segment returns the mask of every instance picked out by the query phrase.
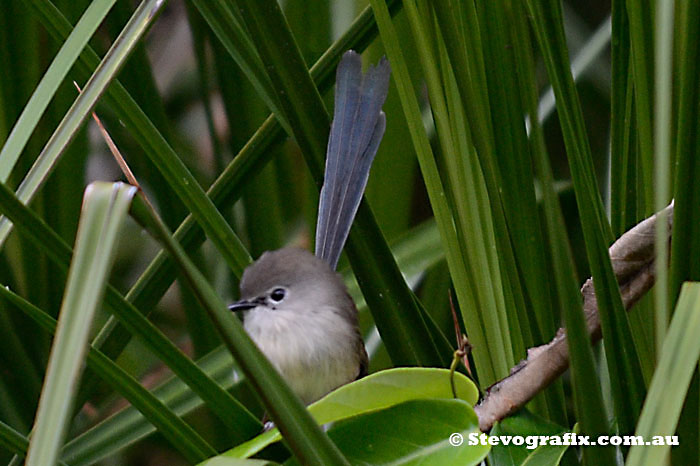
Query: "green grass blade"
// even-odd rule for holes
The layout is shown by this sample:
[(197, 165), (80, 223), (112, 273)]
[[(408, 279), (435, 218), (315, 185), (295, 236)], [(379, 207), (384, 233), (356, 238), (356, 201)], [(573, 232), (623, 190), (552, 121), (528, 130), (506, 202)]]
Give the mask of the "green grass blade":
[(0, 422), (0, 446), (13, 453), (22, 457), (25, 457), (29, 443), (28, 439), (10, 426), (1, 421)]
[[(396, 33), (387, 8), (383, 2), (376, 1), (371, 3), (388, 57), (392, 66), (393, 80), (396, 86), (417, 155), (443, 244), (447, 251), (447, 260), (454, 283), (468, 283), (468, 276), (451, 215), (445, 197), (445, 193), (431, 147), (423, 126), (419, 105), (412, 88), (411, 81)], [(480, 375), (486, 380), (496, 380), (494, 368), (497, 364), (490, 360), (487, 352), (478, 350), (486, 347), (482, 324), (478, 320), (467, 323), (472, 341), (477, 349), (474, 353)], [(466, 287), (457, 287), (458, 298), (463, 307), (473, 304), (473, 298)]]
[(273, 87), (261, 61), (254, 44), (232, 8), (228, 6), (231, 2), (222, 0), (194, 0), (194, 4), (227, 51), (247, 76), (258, 94), (288, 133), (292, 133), (289, 126), (280, 110), (277, 97), (274, 92)]
[(90, 4), (56, 55), (13, 128), (0, 153), (0, 181), (5, 183), (26, 144), (55, 93), (75, 61), (116, 0), (99, 0)]
[[(151, 0), (141, 5), (106, 56), (72, 106), (44, 148), (30, 171), (22, 182), (17, 192), (20, 199), (25, 204), (31, 201), (55, 165), (58, 159), (72, 139), (104, 91), (121, 67), (136, 43), (146, 31), (161, 5), (160, 0)], [(0, 244), (4, 243), (11, 230), (11, 223), (5, 218), (0, 218)]]
[[(163, 403), (137, 381), (102, 353), (93, 348), (89, 348), (86, 361), (88, 367), (98, 376), (128, 400), (135, 409), (139, 410), (151, 425), (151, 429), (157, 428), (167, 440), (186, 457), (191, 457), (194, 451), (200, 450), (210, 455), (215, 451), (199, 436), (196, 431), (183, 421)], [(26, 314), (49, 333), (55, 334), (57, 325), (54, 319), (38, 308), (5, 288), (0, 287), (0, 297)], [(70, 464), (74, 464), (75, 458), (67, 456), (65, 451), (73, 441), (66, 444), (61, 454)], [(110, 441), (119, 444), (115, 441), (114, 432), (110, 432)]]
[[(551, 287), (552, 310), (563, 309), (561, 302), (567, 302), (575, 294), (578, 281), (575, 270), (561, 208), (555, 187), (550, 160), (546, 145), (542, 127), (537, 117), (539, 107), (534, 54), (531, 41), (525, 41), (513, 39), (512, 43), (521, 87), (526, 90), (521, 96), (523, 108), (530, 121), (529, 148), (533, 172), (541, 184), (541, 219), (543, 223), (543, 233), (549, 240), (543, 243), (542, 249), (550, 252), (549, 256), (558, 258)], [(547, 400), (550, 420), (568, 426), (563, 386), (562, 381), (556, 381), (547, 394)], [(514, 20), (513, 37), (527, 37), (530, 32), (524, 3), (517, 3), (513, 11)], [(570, 296), (562, 301), (559, 296), (558, 289), (569, 290), (562, 296)], [(552, 312), (552, 321), (556, 322), (561, 312)], [(551, 272), (543, 271), (543, 276), (549, 276)], [(541, 324), (543, 329), (547, 328), (547, 324)]]
[(533, 19), (533, 23), (558, 103), (558, 112), (564, 136), (586, 246), (586, 250), (596, 288), (596, 293), (609, 371), (616, 414), (622, 433), (632, 432), (644, 397), (645, 387), (639, 360), (618, 286), (607, 249), (612, 238), (610, 226), (605, 216), (595, 180), (590, 149), (582, 116), (580, 104), (570, 71), (559, 1), (537, 2), (528, 0), (527, 5)]
[(240, 321), (228, 311), (227, 307), (187, 256), (179, 244), (174, 240), (160, 219), (145, 204), (137, 199), (131, 214), (149, 229), (154, 236), (167, 248), (177, 263), (186, 279), (214, 322), (225, 344), (256, 391), (263, 403), (270, 417), (282, 432), (295, 455), (304, 462), (312, 464), (348, 464), (341, 453), (313, 420), (300, 401), (246, 333)]
[[(697, 363), (700, 356), (700, 339), (696, 338), (700, 330), (700, 283), (686, 283), (683, 287), (667, 334), (660, 352), (660, 356), (637, 427), (635, 435), (642, 436), (645, 441), (655, 436), (669, 436), (674, 434), (692, 376), (697, 367)], [(670, 451), (670, 445), (666, 444), (662, 446), (632, 446), (625, 465), (632, 466), (651, 464), (662, 464)]]
[(633, 92), (630, 87), (631, 80), (629, 66), (630, 54), (629, 26), (624, 0), (614, 0), (612, 4), (611, 21), (611, 116), (610, 139), (610, 218), (613, 234), (619, 236), (634, 223), (634, 216), (636, 212), (629, 207), (630, 198), (634, 197), (628, 194), (634, 191), (630, 185), (629, 174), (633, 171), (630, 166), (631, 155), (629, 141), (630, 136), (631, 104)]
[(678, 100), (675, 160), (676, 166), (674, 176), (674, 219), (673, 240), (671, 244), (670, 293), (673, 305), (685, 280), (700, 280), (700, 265), (696, 260), (700, 251), (700, 245), (697, 233), (700, 217), (697, 207), (700, 200), (700, 186), (690, 181), (700, 173), (700, 160), (697, 155), (700, 148), (700, 139), (698, 139), (698, 125), (700, 121), (700, 115), (697, 103), (700, 96), (700, 90), (697, 85), (700, 79), (700, 4), (692, 2), (679, 5), (679, 29), (684, 33), (680, 36), (684, 39), (679, 45)]
[[(116, 110), (120, 118), (136, 138), (140, 140), (146, 152), (181, 199), (202, 225), (231, 269), (239, 273), (252, 261), (249, 254), (223, 217), (213, 205), (192, 175), (148, 118), (121, 85), (109, 87), (104, 99)], [(105, 90), (137, 41), (154, 19), (154, 5), (159, 4), (158, 0), (151, 0), (139, 6), (120, 36), (99, 66), (74, 105), (76, 115), (70, 110), (66, 117), (70, 121), (65, 130), (56, 132), (57, 136), (50, 141), (44, 151), (50, 155), (39, 157), (44, 168), (27, 177), (18, 191), (24, 202), (32, 197), (67, 142), (69, 127), (74, 131), (97, 99)], [(60, 12), (53, 11), (59, 18), (46, 19), (47, 0), (43, 2), (41, 20), (51, 21), (52, 30), (61, 35), (71, 27), (61, 20)], [(0, 219), (0, 244), (9, 231), (10, 226), (6, 219)], [(89, 56), (81, 55), (81, 60), (91, 64), (95, 59), (93, 50), (86, 49)]]
[[(146, 346), (159, 358), (164, 362), (210, 405), (212, 409), (230, 429), (231, 434), (235, 440), (244, 440), (254, 434), (259, 428), (260, 424), (244, 407), (214, 381), (199, 370), (193, 362), (140, 312), (131, 303), (126, 300), (112, 287), (108, 284), (104, 300), (107, 308), (116, 315), (131, 333), (137, 335)], [(19, 225), (23, 233), (27, 233), (37, 246), (42, 249), (57, 266), (59, 270), (66, 270), (72, 253), (70, 248), (29, 209), (21, 204), (4, 185), (0, 185), (0, 211)]]
[(654, 204), (653, 183), (654, 155), (653, 136), (653, 110), (654, 50), (654, 3), (649, 0), (630, 0), (625, 2), (628, 18), (632, 60), (631, 65), (631, 76), (634, 81), (634, 103), (639, 151), (639, 161), (642, 185), (640, 196), (643, 203), (641, 214), (647, 216), (652, 213)]
[[(130, 406), (104, 420), (67, 442), (62, 451), (62, 457), (71, 465), (88, 465), (113, 455), (159, 430), (165, 430), (160, 426), (156, 427), (152, 417), (141, 414), (145, 410)], [(171, 411), (176, 416), (183, 417), (202, 407), (204, 403), (183, 381), (176, 377), (172, 377), (161, 385), (151, 390), (152, 395), (164, 405), (159, 411), (166, 414)], [(197, 361), (197, 365), (223, 388), (229, 390), (234, 386), (233, 377), (234, 365), (230, 354), (224, 347), (220, 347)]]
[[(487, 328), (488, 348), (502, 350), (494, 352), (500, 359), (499, 373), (514, 365), (513, 345), (510, 336), (509, 322), (517, 322), (517, 316), (506, 316), (506, 297), (503, 290), (499, 260), (496, 254), (492, 217), (488, 204), (485, 183), (477, 157), (472, 149), (472, 145), (461, 129), (467, 123), (460, 106), (455, 83), (441, 43), (442, 67), (445, 71), (440, 75), (436, 58), (428, 41), (427, 32), (429, 22), (423, 21), (414, 2), (406, 2), (404, 6), (411, 25), (425, 73), (436, 127), (442, 150), (442, 161), (448, 174), (445, 184), (453, 204), (452, 209), (462, 253), (470, 271), (471, 286), (476, 306), (462, 311), (477, 313)], [(512, 332), (518, 342), (518, 354), (525, 351), (519, 333)], [(458, 282), (456, 287), (465, 286)], [(435, 37), (437, 43), (441, 38)]]
[(656, 322), (656, 347), (658, 352), (662, 345), (669, 319), (668, 270), (669, 259), (668, 228), (664, 207), (669, 203), (671, 187), (671, 158), (672, 146), (671, 142), (672, 80), (674, 2), (661, 2), (658, 6), (658, 22), (656, 30), (655, 63), (654, 150), (654, 208), (659, 214), (659, 219), (656, 225), (656, 258), (655, 263), (657, 279), (654, 297)]
[(55, 464), (67, 429), (73, 400), (84, 361), (92, 319), (104, 293), (118, 235), (136, 188), (121, 184), (92, 184), (86, 191), (74, 256), (72, 261), (56, 334), (35, 421), (33, 434), (27, 454), (27, 466)]

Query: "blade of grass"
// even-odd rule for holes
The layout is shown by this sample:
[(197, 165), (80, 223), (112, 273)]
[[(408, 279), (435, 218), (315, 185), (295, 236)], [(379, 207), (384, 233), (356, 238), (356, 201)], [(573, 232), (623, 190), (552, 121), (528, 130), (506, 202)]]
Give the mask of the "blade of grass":
[(512, 242), (530, 313), (535, 317), (527, 326), (522, 323), (520, 327), (532, 332), (532, 338), (524, 340), (528, 347), (544, 341), (556, 331), (557, 326), (554, 319), (548, 281), (542, 281), (541, 277), (547, 275), (547, 266), (541, 245), (543, 241), (533, 181), (533, 170), (528, 147), (523, 105), (520, 98), (522, 89), (520, 85), (513, 52), (515, 45), (521, 38), (515, 36), (513, 25), (516, 21), (510, 1), (498, 0), (483, 3), (482, 23), (482, 43), (485, 49), (486, 75), (492, 120), (498, 124), (493, 124), (495, 150), (498, 155), (495, 160), (502, 178), (502, 199)]
[(21, 153), (47, 107), (61, 83), (85, 46), (115, 2), (117, 0), (98, 0), (90, 4), (54, 58), (18, 119), (0, 152), (0, 182), (6, 182)]
[(128, 210), (129, 203), (136, 192), (135, 188), (124, 184), (106, 185), (92, 184), (86, 191), (76, 245), (76, 251), (72, 261), (56, 334), (54, 340), (34, 426), (34, 431), (27, 453), (27, 466), (55, 464), (68, 425), (71, 406), (79, 380), (88, 344), (88, 333), (92, 323), (92, 319), (104, 293), (108, 273), (113, 260), (114, 250), (121, 226)]
[[(159, 430), (165, 430), (160, 426), (156, 427), (152, 420), (142, 414), (143, 409), (130, 406), (109, 417), (67, 442), (62, 451), (62, 456), (70, 465), (89, 465), (113, 455)], [(152, 395), (165, 405), (161, 412), (171, 412), (178, 416), (183, 417), (201, 408), (204, 403), (179, 377), (172, 377), (161, 385), (151, 390)], [(223, 388), (229, 391), (234, 385), (234, 368), (230, 353), (222, 346), (197, 361), (197, 365)], [(259, 428), (253, 432), (260, 432)]]
[(238, 17), (234, 14), (235, 10), (229, 7), (231, 1), (217, 0), (194, 0), (193, 3), (227, 51), (241, 68), (253, 86), (270, 110), (274, 114), (287, 133), (291, 135), (291, 130), (280, 108), (276, 94), (253, 42)]
[[(86, 85), (84, 91), (78, 97), (44, 148), (31, 169), (18, 188), (18, 197), (25, 203), (31, 201), (39, 188), (54, 167), (58, 159), (69, 143), (111, 80), (121, 67), (136, 43), (145, 32), (162, 4), (159, 0), (151, 0), (142, 3), (112, 48)], [(11, 230), (11, 223), (5, 218), (0, 218), (0, 245), (4, 243)]]
[[(104, 300), (108, 310), (117, 316), (128, 331), (138, 336), (151, 351), (164, 362), (210, 405), (212, 409), (230, 429), (230, 433), (237, 440), (242, 440), (247, 438), (258, 430), (260, 425), (256, 418), (229, 394), (207, 376), (173, 343), (129, 302), (122, 297), (114, 288), (108, 284)], [(8, 188), (0, 183), (0, 210), (9, 218), (16, 222), (25, 234), (62, 270), (67, 269), (71, 254), (70, 247), (37, 217), (35, 213), (21, 204)]]
[[(445, 193), (431, 147), (423, 126), (421, 112), (415, 95), (413, 91), (410, 78), (397, 36), (386, 5), (378, 0), (372, 0), (371, 4), (388, 57), (392, 65), (393, 79), (396, 85), (413, 142), (443, 244), (447, 252), (446, 257), (454, 283), (468, 283), (468, 276), (454, 226), (454, 222), (445, 199)], [(496, 373), (499, 364), (486, 350), (486, 338), (482, 324), (478, 319), (465, 321), (475, 349), (474, 354), (481, 380), (497, 380)], [(468, 293), (466, 287), (458, 287), (457, 292), (462, 308), (467, 308), (474, 303), (472, 295)]]
[(596, 292), (615, 409), (621, 432), (626, 433), (633, 430), (644, 397), (645, 389), (641, 368), (617, 282), (615, 278), (607, 248), (612, 238), (610, 226), (604, 214), (602, 202), (599, 196), (592, 166), (591, 154), (578, 97), (570, 71), (561, 13), (561, 7), (558, 1), (536, 2), (528, 0), (527, 4), (540, 48), (544, 56), (548, 74), (558, 102), (558, 112), (566, 146), (585, 242), (587, 255), (596, 287)]
[[(27, 449), (29, 444), (29, 440), (10, 426), (1, 421), (0, 422), (0, 445), (21, 458), (25, 457)], [(57, 464), (61, 466), (67, 466), (65, 462), (59, 460)]]
[(661, 350), (669, 319), (669, 298), (668, 265), (669, 261), (668, 226), (665, 220), (665, 207), (669, 202), (671, 187), (671, 150), (672, 72), (673, 42), (674, 2), (659, 2), (658, 6), (655, 49), (655, 76), (654, 135), (654, 208), (660, 214), (656, 227), (656, 258), (655, 263), (657, 279), (654, 296), (656, 323), (656, 343), (657, 353)]
[[(686, 283), (683, 287), (667, 334), (660, 352), (660, 356), (638, 424), (635, 434), (642, 437), (646, 440), (655, 436), (671, 436), (675, 431), (676, 427), (690, 382), (700, 356), (700, 339), (696, 338), (700, 330), (700, 283)], [(666, 443), (661, 445), (647, 446), (633, 446), (629, 452), (626, 465), (631, 466), (650, 464), (662, 464), (670, 452), (670, 445)]]
[(634, 223), (636, 211), (630, 208), (630, 202), (634, 191), (629, 175), (635, 171), (630, 168), (630, 159), (634, 157), (630, 149), (630, 122), (632, 118), (632, 103), (634, 90), (631, 88), (629, 24), (624, 0), (614, 0), (612, 4), (611, 21), (611, 116), (610, 139), (610, 192), (609, 196), (610, 218), (613, 234), (619, 236)]
[[(539, 106), (534, 54), (531, 41), (525, 41), (520, 38), (531, 36), (526, 13), (526, 6), (519, 2), (513, 5), (512, 16), (513, 20), (512, 41), (517, 73), (521, 88), (525, 90), (521, 95), (523, 110), (530, 122), (529, 137), (529, 152), (534, 173), (541, 184), (540, 216), (544, 225), (542, 233), (549, 239), (542, 246), (543, 251), (549, 249), (551, 256), (559, 257), (555, 274), (556, 279), (550, 288), (552, 304), (552, 323), (560, 320), (562, 301), (573, 296), (572, 285), (579, 283), (574, 267), (573, 261), (552, 172), (544, 135), (540, 121), (535, 119)], [(568, 425), (566, 412), (567, 408), (562, 380), (556, 380), (546, 394), (549, 413), (549, 419), (561, 425)], [(593, 409), (601, 410), (602, 406), (595, 405), (593, 400), (582, 401)], [(569, 297), (564, 296), (560, 298), (558, 288), (568, 289)], [(579, 381), (594, 375), (578, 373)], [(542, 276), (548, 276), (551, 272), (544, 271)], [(548, 327), (543, 323), (543, 330)]]
[(653, 187), (654, 151), (653, 142), (653, 108), (652, 108), (654, 69), (654, 3), (649, 0), (626, 0), (626, 9), (629, 21), (629, 29), (632, 60), (631, 65), (631, 76), (634, 81), (635, 112), (639, 150), (638, 154), (642, 185), (640, 201), (643, 201), (641, 215), (648, 216), (653, 213), (654, 200)]
[(329, 465), (348, 463), (336, 447), (313, 420), (300, 401), (246, 333), (240, 321), (228, 311), (227, 307), (201, 274), (191, 262), (181, 247), (172, 237), (163, 223), (146, 205), (137, 198), (132, 209), (132, 215), (148, 229), (168, 250), (176, 261), (186, 279), (214, 322), (225, 344), (258, 394), (271, 418), (283, 433), (293, 452), (302, 462)]
[[(414, 2), (405, 2), (404, 7), (410, 23), (424, 70), (430, 96), (431, 106), (442, 151), (442, 157), (448, 176), (445, 182), (452, 205), (452, 214), (455, 218), (457, 234), (465, 262), (470, 271), (470, 286), (475, 304), (473, 308), (463, 309), (463, 312), (476, 312), (487, 331), (488, 349), (501, 348), (496, 353), (500, 359), (501, 370), (514, 364), (513, 346), (511, 342), (508, 322), (518, 321), (505, 315), (505, 302), (498, 261), (493, 246), (495, 242), (490, 209), (482, 207), (488, 205), (485, 184), (478, 161), (466, 134), (459, 130), (465, 123), (461, 109), (455, 104), (456, 88), (449, 64), (444, 59), (441, 64), (446, 71), (441, 77), (438, 71), (437, 61), (428, 42), (425, 21), (421, 22), (417, 6)], [(519, 354), (525, 349), (520, 338)], [(520, 333), (513, 333), (517, 340)], [(464, 285), (457, 282), (456, 287)]]
[[(170, 409), (137, 381), (103, 354), (94, 348), (88, 348), (86, 363), (88, 367), (118, 393), (125, 397), (135, 409), (139, 411), (153, 429), (157, 428), (167, 440), (185, 456), (191, 456), (194, 449), (200, 447), (210, 455), (215, 452), (199, 435), (196, 431), (179, 418), (177, 414)], [(43, 311), (19, 296), (0, 286), (0, 297), (27, 315), (39, 324), (48, 333), (55, 334), (57, 325), (56, 321)], [(73, 458), (67, 457), (63, 451), (62, 455), (70, 464), (74, 464)], [(109, 442), (115, 441), (114, 432), (110, 432)], [(73, 442), (69, 442), (63, 449), (64, 450)]]
[(696, 260), (700, 252), (700, 243), (696, 234), (700, 218), (697, 207), (700, 197), (700, 186), (688, 181), (695, 178), (700, 171), (700, 161), (697, 156), (700, 146), (698, 127), (700, 120), (700, 109), (697, 104), (700, 92), (697, 84), (700, 80), (700, 4), (690, 2), (679, 5), (679, 26), (683, 40), (680, 46), (681, 58), (679, 62), (678, 102), (675, 159), (674, 201), (675, 205), (673, 239), (671, 243), (670, 294), (674, 306), (683, 281), (688, 280), (700, 280), (700, 265)]

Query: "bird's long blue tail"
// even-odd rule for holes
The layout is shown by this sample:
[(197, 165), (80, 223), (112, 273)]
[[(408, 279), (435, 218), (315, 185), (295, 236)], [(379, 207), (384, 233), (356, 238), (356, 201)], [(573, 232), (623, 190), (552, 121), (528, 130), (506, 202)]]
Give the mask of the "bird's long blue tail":
[(387, 95), (390, 72), (389, 62), (384, 57), (363, 76), (360, 56), (352, 50), (344, 54), (337, 71), (334, 117), (331, 127), (327, 150), (324, 183), (321, 191), (316, 233), (316, 256), (326, 261), (335, 269), (346, 240), (366, 186), (371, 165), (384, 133), (386, 124), (385, 115), (381, 109)]

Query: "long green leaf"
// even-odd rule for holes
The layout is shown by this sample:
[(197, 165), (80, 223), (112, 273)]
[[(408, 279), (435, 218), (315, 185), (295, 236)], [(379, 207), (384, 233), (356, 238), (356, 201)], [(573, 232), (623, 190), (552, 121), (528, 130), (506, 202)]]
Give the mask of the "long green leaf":
[(616, 414), (622, 432), (631, 432), (640, 411), (645, 389), (639, 360), (618, 286), (607, 249), (612, 238), (610, 226), (605, 216), (595, 180), (590, 149), (578, 97), (569, 68), (568, 53), (565, 44), (560, 3), (556, 0), (541, 2), (528, 0), (527, 4), (554, 91), (558, 101), (558, 111), (566, 145), (585, 242), (587, 255), (596, 287), (596, 295), (601, 322)]
[(668, 225), (664, 208), (668, 204), (671, 192), (671, 161), (672, 145), (671, 141), (672, 83), (673, 70), (672, 66), (673, 48), (674, 2), (661, 2), (658, 7), (658, 25), (656, 29), (655, 58), (654, 152), (654, 208), (659, 214), (659, 219), (656, 225), (656, 240), (655, 244), (656, 254), (655, 264), (657, 279), (654, 297), (656, 321), (656, 347), (658, 352), (662, 346), (669, 318), (669, 297), (668, 266), (669, 262)]
[(697, 104), (700, 93), (697, 84), (700, 80), (700, 12), (700, 4), (693, 2), (679, 4), (679, 29), (684, 32), (681, 36), (683, 41), (679, 46), (680, 50), (678, 88), (678, 100), (675, 161), (676, 165), (673, 184), (675, 204), (673, 238), (671, 243), (670, 294), (673, 307), (684, 280), (700, 280), (700, 264), (697, 259), (700, 252), (700, 239), (697, 234), (700, 217), (697, 207), (700, 200), (700, 186), (689, 180), (695, 179), (700, 171), (700, 159), (698, 155), (700, 148), (698, 128), (700, 122), (699, 109)]
[(58, 88), (90, 38), (114, 4), (116, 0), (98, 0), (90, 4), (56, 55), (53, 60), (13, 128), (0, 153), (0, 181), (5, 183), (16, 163), (29, 138)]
[[(180, 450), (185, 456), (189, 456), (194, 449), (201, 445), (210, 455), (213, 451), (199, 435), (196, 431), (179, 418), (177, 413), (170, 410), (168, 406), (145, 388), (137, 381), (102, 353), (93, 348), (89, 348), (86, 361), (88, 366), (92, 371), (131, 403), (133, 407), (141, 412), (149, 424), (151, 431), (157, 428), (172, 444), (175, 448)], [(0, 298), (6, 301), (20, 310), (36, 322), (49, 333), (55, 334), (57, 325), (54, 319), (38, 308), (7, 289), (0, 287)], [(76, 440), (67, 443), (61, 453), (62, 457), (71, 464), (76, 464), (84, 458), (74, 456), (71, 446)], [(109, 454), (109, 450), (105, 448), (95, 453), (95, 445), (88, 445), (88, 454), (95, 455), (90, 459), (94, 461), (99, 454), (105, 455)], [(114, 448), (115, 438), (115, 433), (112, 429), (109, 435), (110, 448)]]
[[(17, 191), (19, 199), (25, 204), (31, 201), (51, 171), (55, 166), (58, 159), (77, 132), (99, 98), (121, 67), (136, 43), (146, 31), (163, 2), (158, 0), (151, 0), (141, 4), (129, 23), (108, 53), (72, 106), (40, 154), (31, 170), (24, 179)], [(7, 218), (0, 218), (0, 245), (4, 243), (11, 230), (11, 224)]]
[(104, 293), (118, 235), (136, 188), (121, 184), (91, 184), (86, 191), (74, 256), (72, 260), (57, 330), (35, 421), (34, 430), (27, 454), (27, 465), (55, 464), (67, 428), (73, 400), (83, 366), (92, 319)]
[[(654, 374), (635, 434), (648, 441), (656, 436), (670, 436), (674, 434), (691, 378), (700, 357), (700, 339), (696, 338), (700, 330), (700, 283), (686, 283), (683, 287), (666, 337), (661, 350), (657, 368)], [(670, 446), (667, 442), (661, 445), (647, 446), (633, 446), (630, 450), (626, 464), (630, 466), (653, 464), (662, 464), (669, 453)]]
[[(388, 10), (383, 2), (376, 1), (371, 3), (389, 60), (392, 65), (393, 78), (397, 88), (426, 185), (442, 241), (447, 253), (446, 255), (454, 283), (468, 283), (466, 267), (460, 251), (453, 220), (445, 199), (445, 194), (429, 141), (422, 124), (421, 114), (417, 100), (413, 91), (407, 67)], [(474, 322), (466, 322), (475, 348), (474, 355), (480, 375), (485, 380), (497, 380), (494, 370), (497, 363), (491, 361), (489, 353), (485, 351), (487, 347), (481, 324), (478, 320)], [(457, 287), (458, 298), (464, 307), (474, 303), (464, 287)]]
[[(138, 335), (151, 351), (161, 359), (197, 393), (211, 406), (214, 411), (229, 427), (236, 441), (251, 437), (259, 428), (261, 424), (243, 406), (205, 374), (174, 344), (130, 303), (126, 300), (112, 287), (108, 284), (104, 301), (110, 311), (116, 315), (132, 334)], [(17, 222), (23, 230), (49, 257), (57, 265), (59, 270), (66, 269), (71, 255), (71, 249), (29, 209), (24, 206), (4, 185), (0, 185), (0, 210), (9, 218)]]

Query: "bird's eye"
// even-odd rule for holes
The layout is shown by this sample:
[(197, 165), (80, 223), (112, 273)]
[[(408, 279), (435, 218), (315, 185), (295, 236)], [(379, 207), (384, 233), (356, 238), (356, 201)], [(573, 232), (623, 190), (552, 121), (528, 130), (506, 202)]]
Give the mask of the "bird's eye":
[(286, 290), (283, 288), (275, 288), (270, 294), (270, 296), (271, 300), (278, 303), (282, 301), (284, 298), (286, 294)]

